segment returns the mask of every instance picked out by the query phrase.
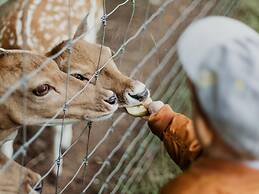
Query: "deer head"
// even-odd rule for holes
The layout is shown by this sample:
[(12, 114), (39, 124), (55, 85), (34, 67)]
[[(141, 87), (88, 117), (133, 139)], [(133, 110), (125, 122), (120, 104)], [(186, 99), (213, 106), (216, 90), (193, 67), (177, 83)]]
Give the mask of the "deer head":
[[(0, 105), (1, 111), (0, 113), (1, 129), (9, 129), (26, 123), (28, 125), (36, 125), (40, 123), (44, 120), (53, 117), (63, 106), (66, 94), (66, 82), (67, 76), (64, 72), (60, 71), (55, 61), (50, 60), (48, 64), (38, 71), (37, 75), (30, 79), (26, 83), (26, 87), (21, 87), (14, 91), (10, 97), (5, 102)], [(98, 85), (90, 85), (72, 101), (68, 104), (68, 109), (66, 113), (66, 118), (75, 119), (87, 119), (94, 120), (109, 116), (116, 110), (118, 106), (116, 101), (116, 97), (112, 91), (104, 89)], [(47, 57), (35, 54), (29, 51), (17, 50), (10, 51), (6, 50), (1, 50), (0, 55), (0, 94), (1, 96), (7, 91), (10, 86), (20, 80), (23, 74), (27, 75), (36, 70), (43, 62), (47, 60)], [(81, 90), (86, 84), (70, 75), (68, 79), (67, 99), (70, 99)], [(62, 117), (63, 113), (61, 112), (58, 118)]]
[[(112, 56), (111, 50), (107, 47), (103, 46), (100, 53), (101, 45), (89, 42), (84, 40), (84, 35), (88, 33), (87, 22), (88, 14), (83, 20), (79, 26), (73, 38), (76, 39), (80, 38), (72, 47), (72, 53), (70, 57), (70, 63), (71, 75), (82, 81), (87, 81), (94, 73), (97, 69), (97, 66), (99, 58), (99, 54), (101, 53), (100, 62), (100, 68), (108, 61), (108, 63), (101, 71), (97, 82), (101, 85), (104, 89), (111, 90), (117, 95), (119, 102), (119, 106), (132, 106), (137, 105), (144, 101), (149, 95), (149, 91), (144, 84), (139, 81), (130, 78), (122, 74), (118, 69), (114, 61), (113, 60), (109, 60)], [(55, 59), (54, 59), (62, 71), (67, 72), (67, 68), (68, 64), (66, 63), (69, 53), (68, 49)], [(64, 40), (45, 55), (50, 56), (58, 52), (67, 44), (68, 40)]]

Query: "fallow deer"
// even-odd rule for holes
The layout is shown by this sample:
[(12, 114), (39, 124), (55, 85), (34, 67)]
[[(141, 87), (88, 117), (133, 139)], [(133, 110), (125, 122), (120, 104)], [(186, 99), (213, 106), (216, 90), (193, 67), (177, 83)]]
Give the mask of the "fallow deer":
[[(29, 1), (29, 5), (24, 5), (18, 0), (19, 3), (14, 3), (11, 5), (8, 3), (4, 5), (3, 9), (8, 10), (10, 6), (17, 6), (17, 12), (12, 11), (8, 12), (9, 16), (0, 16), (5, 20), (14, 22), (9, 24), (0, 36), (2, 46), (9, 48), (25, 48), (43, 53), (48, 50), (51, 50), (45, 55), (50, 56), (60, 51), (69, 40), (67, 34), (66, 29), (68, 29), (67, 17), (68, 11), (67, 4), (60, 0), (44, 1)], [(71, 16), (71, 28), (75, 38), (83, 37), (72, 46), (72, 53), (70, 57), (70, 66), (71, 74), (82, 81), (86, 82), (89, 78), (96, 71), (101, 47), (101, 45), (96, 43), (96, 36), (101, 24), (101, 17), (103, 14), (102, 0), (80, 1), (71, 0), (71, 5), (72, 9)], [(122, 74), (117, 68), (113, 60), (110, 60), (106, 67), (101, 71), (97, 82), (104, 88), (113, 91), (118, 97), (120, 107), (129, 106), (133, 106), (139, 104), (149, 96), (149, 92), (145, 85)], [(68, 49), (55, 59), (61, 70), (67, 73), (68, 65), (66, 62), (69, 54)], [(62, 148), (66, 148), (71, 144), (72, 138), (72, 125), (66, 125), (64, 132), (64, 136), (62, 144)], [(108, 60), (113, 55), (108, 47), (103, 46), (100, 59), (100, 67)], [(54, 158), (57, 158), (59, 151), (58, 147), (59, 143), (61, 126), (56, 126), (55, 129), (56, 132), (54, 146)], [(49, 18), (49, 22), (44, 22), (45, 18)], [(81, 17), (87, 13), (87, 17)]]
[[(37, 76), (26, 81), (26, 87), (20, 87), (13, 92), (4, 102), (0, 104), (0, 145), (10, 138), (10, 135), (17, 131), (20, 126), (25, 125), (38, 125), (54, 116), (64, 105), (65, 95), (69, 99), (74, 98), (68, 105), (65, 118), (81, 120), (86, 118), (91, 119), (106, 117), (113, 114), (118, 107), (115, 96), (113, 92), (97, 85), (90, 85), (84, 90), (85, 84), (72, 76), (67, 77), (67, 74), (61, 71), (53, 60), (49, 60), (48, 64), (37, 71)], [(8, 89), (25, 75), (29, 75), (49, 58), (41, 56), (30, 51), (16, 50), (8, 50), (0, 49), (0, 95), (3, 96)], [(27, 169), (12, 161), (10, 166), (4, 171), (0, 168), (0, 193), (29, 193), (33, 186), (39, 179), (39, 175)], [(3, 154), (0, 154), (0, 166), (2, 167), (8, 160)], [(57, 117), (58, 120), (64, 116), (61, 110)], [(69, 88), (65, 87), (67, 78), (69, 82)], [(22, 172), (22, 176), (18, 175)], [(77, 92), (82, 91), (81, 94)], [(20, 181), (23, 180), (22, 185)]]

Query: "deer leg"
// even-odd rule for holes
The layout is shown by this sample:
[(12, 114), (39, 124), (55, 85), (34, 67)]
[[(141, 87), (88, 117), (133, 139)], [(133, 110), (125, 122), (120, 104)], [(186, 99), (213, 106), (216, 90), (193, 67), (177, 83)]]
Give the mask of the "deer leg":
[[(73, 134), (72, 129), (72, 124), (68, 124), (70, 125), (64, 125), (63, 131), (63, 135), (62, 139), (61, 146), (62, 149), (66, 149), (71, 145), (72, 141)], [(61, 137), (61, 134), (62, 126), (60, 125), (56, 126), (54, 126), (55, 133), (54, 144), (54, 159), (58, 159), (59, 155), (59, 149)], [(62, 172), (62, 166), (63, 160), (62, 157), (60, 161), (59, 174), (63, 173)], [(58, 167), (56, 166), (54, 170), (54, 172), (57, 176), (57, 173)]]
[[(56, 160), (59, 158), (60, 144), (61, 138), (61, 134), (62, 126), (60, 125), (58, 125), (53, 127), (54, 129), (54, 134), (55, 132), (54, 138), (54, 142), (53, 159)], [(63, 173), (62, 172), (62, 166), (63, 162), (62, 157), (59, 162), (60, 162), (59, 165), (60, 165), (59, 168), (57, 163), (55, 167), (53, 170), (55, 175)], [(62, 142), (61, 143), (62, 145)]]
[(68, 124), (70, 125), (65, 125), (64, 127), (63, 134), (63, 138), (61, 146), (62, 149), (67, 149), (72, 143), (73, 133), (72, 128), (72, 124)]

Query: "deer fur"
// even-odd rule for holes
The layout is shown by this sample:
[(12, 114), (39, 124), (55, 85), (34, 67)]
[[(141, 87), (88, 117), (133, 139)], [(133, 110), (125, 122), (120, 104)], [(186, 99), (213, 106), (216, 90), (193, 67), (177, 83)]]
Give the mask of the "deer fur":
[[(31, 10), (22, 7), (20, 1), (20, 6), (17, 10), (17, 13), (9, 13), (16, 21), (12, 28), (9, 25), (9, 29), (16, 28), (14, 37), (16, 37), (14, 43), (10, 45), (11, 35), (8, 33), (4, 33), (8, 30), (4, 31), (1, 41), (3, 46), (9, 48), (25, 48), (42, 53), (47, 51), (46, 57), (55, 54), (63, 48), (69, 40), (67, 33), (68, 26), (66, 17), (61, 17), (61, 15), (66, 15), (68, 12), (66, 3), (63, 1), (54, 0), (49, 3), (45, 1), (31, 1), (29, 7), (34, 7), (34, 15)], [(88, 79), (93, 75), (97, 68), (98, 61), (101, 45), (96, 43), (96, 37), (101, 25), (101, 17), (103, 14), (102, 0), (92, 0), (90, 1), (80, 1), (82, 4), (80, 8), (76, 8), (80, 3), (77, 1), (72, 1), (71, 6), (75, 10), (71, 16), (71, 28), (74, 39), (83, 36), (72, 47), (72, 53), (70, 57), (70, 67), (72, 75), (79, 74)], [(106, 89), (111, 90), (117, 95), (119, 106), (121, 107), (138, 105), (149, 96), (149, 92), (144, 84), (136, 80), (130, 78), (119, 71), (114, 61), (110, 59), (112, 55), (111, 50), (103, 45), (101, 54), (100, 67), (106, 63), (109, 59), (109, 63), (100, 73), (97, 83)], [(68, 65), (66, 62), (69, 54), (68, 49), (56, 59), (54, 59), (61, 70), (67, 73)], [(72, 125), (66, 125), (63, 133), (66, 138), (63, 138), (62, 147), (66, 149), (71, 143), (72, 139)], [(54, 159), (57, 158), (59, 151), (59, 145), (61, 126), (55, 127)], [(49, 17), (53, 19), (46, 24), (41, 20), (45, 17)], [(32, 19), (28, 21), (24, 21), (24, 16), (32, 14)], [(29, 25), (30, 33), (24, 33), (29, 30), (24, 27)], [(22, 22), (21, 29), (17, 30), (17, 27)], [(36, 6), (32, 6), (35, 2), (39, 2)], [(8, 3), (4, 5), (8, 8)], [(56, 14), (56, 9), (59, 9)], [(87, 15), (83, 18), (81, 17)]]
[[(26, 88), (21, 87), (14, 91), (0, 106), (0, 141), (1, 145), (6, 141), (12, 139), (12, 134), (16, 132), (21, 125), (39, 125), (44, 121), (53, 117), (63, 106), (65, 97), (67, 92), (68, 100), (77, 94), (86, 84), (71, 76), (69, 78), (69, 87), (66, 91), (66, 84), (67, 74), (61, 71), (53, 60), (50, 60), (48, 64), (40, 70), (34, 78), (27, 81)], [(113, 96), (113, 92), (105, 89), (96, 85), (89, 85), (89, 87), (73, 100), (68, 106), (66, 113), (66, 117), (72, 119), (77, 119), (81, 120), (87, 118), (93, 119), (98, 118), (105, 117), (114, 113), (119, 106), (116, 104), (110, 104), (105, 101)], [(25, 74), (27, 75), (36, 70), (43, 62), (47, 60), (47, 57), (39, 55), (29, 51), (17, 50), (5, 50), (1, 49), (0, 54), (0, 94), (1, 96), (15, 83)], [(12, 161), (10, 166), (4, 172), (0, 171), (0, 190), (4, 191), (0, 193), (9, 192), (18, 193), (28, 193), (28, 189), (31, 189), (33, 185), (39, 180), (39, 175), (27, 169)], [(46, 83), (50, 87), (43, 96), (40, 96), (34, 91)], [(16, 177), (21, 171), (24, 176), (24, 182), (21, 188), (22, 192), (16, 189), (21, 187), (19, 180), (20, 176)], [(2, 154), (0, 154), (0, 166), (2, 166), (8, 159)], [(63, 118), (62, 110), (57, 118)], [(27, 110), (24, 112), (24, 105)], [(6, 180), (7, 176), (11, 179)], [(12, 183), (7, 185), (8, 181)], [(26, 104), (22, 103), (26, 100)]]
[(92, 30), (86, 35), (86, 40), (92, 42), (96, 42), (96, 36), (101, 24), (100, 19), (103, 14), (102, 4), (103, 0), (71, 0), (71, 13), (70, 17), (71, 23), (68, 23), (69, 6), (67, 1), (57, 0), (50, 1), (36, 0), (10, 0), (2, 5), (0, 15), (1, 20), (0, 29), (0, 38), (1, 40), (0, 47), (7, 48), (22, 48), (36, 51), (39, 53), (44, 53), (54, 47), (55, 45), (63, 40), (70, 38), (68, 33), (69, 29), (69, 25), (72, 30), (71, 33), (75, 32), (82, 19), (86, 12), (90, 12), (87, 23), (87, 28)]
[[(32, 190), (33, 186), (34, 185), (39, 181), (40, 177), (41, 176), (32, 171), (31, 170), (20, 165), (16, 162), (15, 161), (11, 161), (10, 165), (8, 167), (4, 172), (0, 172), (0, 193), (3, 194), (26, 194), (30, 193), (37, 194), (41, 193), (42, 185), (41, 183), (35, 190)], [(4, 155), (5, 154), (0, 153), (0, 164), (4, 164), (8, 161), (11, 160)]]

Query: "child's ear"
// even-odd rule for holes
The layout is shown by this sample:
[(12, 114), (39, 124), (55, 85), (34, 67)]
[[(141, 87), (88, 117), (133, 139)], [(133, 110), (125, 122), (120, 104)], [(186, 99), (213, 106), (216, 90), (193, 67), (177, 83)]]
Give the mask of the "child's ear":
[(74, 35), (73, 39), (75, 39), (81, 36), (82, 36), (82, 38), (85, 36), (88, 30), (88, 24), (87, 26), (88, 22), (88, 17), (89, 13), (88, 12), (81, 22), (78, 27)]

